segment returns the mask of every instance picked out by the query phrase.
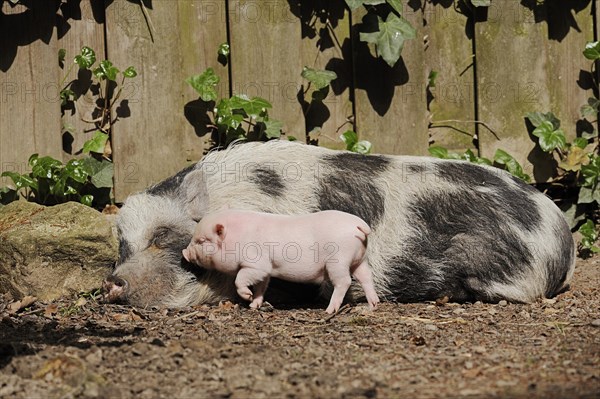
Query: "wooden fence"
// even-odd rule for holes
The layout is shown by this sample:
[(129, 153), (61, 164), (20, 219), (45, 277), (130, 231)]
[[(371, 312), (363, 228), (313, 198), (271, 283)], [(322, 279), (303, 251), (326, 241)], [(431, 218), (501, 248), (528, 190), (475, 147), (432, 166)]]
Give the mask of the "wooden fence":
[[(3, 170), (27, 171), (27, 157), (35, 152), (65, 160), (73, 157), (64, 148), (79, 149), (91, 133), (64, 134), (64, 125), (72, 125), (79, 133), (91, 127), (84, 121), (95, 107), (90, 92), (78, 99), (75, 112), (60, 113), (59, 86), (65, 71), (58, 67), (57, 50), (65, 48), (69, 60), (85, 45), (95, 48), (99, 59), (108, 58), (118, 67), (135, 66), (140, 75), (128, 83), (125, 90), (129, 111), (113, 126), (113, 154), (115, 165), (115, 190), (117, 201), (201, 158), (208, 138), (191, 122), (200, 111), (197, 95), (183, 80), (212, 66), (221, 78), (220, 91), (224, 95), (245, 93), (262, 97), (274, 103), (272, 116), (283, 121), (285, 131), (301, 139), (315, 125), (322, 125), (319, 144), (340, 149), (339, 134), (354, 124), (361, 138), (372, 142), (376, 153), (425, 155), (431, 141), (455, 151), (473, 147), (473, 135), (478, 138), (476, 151), (491, 158), (498, 147), (512, 153), (539, 182), (548, 178), (549, 168), (528, 133), (523, 115), (530, 111), (554, 111), (570, 138), (577, 133), (581, 107), (593, 93), (589, 62), (581, 54), (586, 42), (599, 37), (599, 9), (592, 0), (546, 1), (492, 0), (492, 6), (464, 13), (464, 2), (444, 0), (404, 1), (405, 16), (417, 30), (417, 39), (406, 42), (400, 61), (393, 69), (372, 55), (374, 50), (358, 40), (356, 26), (363, 16), (359, 11), (351, 13), (342, 0), (143, 0), (149, 19), (137, 0), (33, 0), (27, 9), (0, 0), (0, 160)], [(304, 83), (300, 75), (304, 65), (333, 70), (339, 75), (324, 106), (305, 116), (297, 96)], [(217, 61), (217, 46), (225, 41), (231, 44), (231, 58), (225, 66)], [(435, 87), (427, 91), (427, 78), (431, 69), (439, 72)]]

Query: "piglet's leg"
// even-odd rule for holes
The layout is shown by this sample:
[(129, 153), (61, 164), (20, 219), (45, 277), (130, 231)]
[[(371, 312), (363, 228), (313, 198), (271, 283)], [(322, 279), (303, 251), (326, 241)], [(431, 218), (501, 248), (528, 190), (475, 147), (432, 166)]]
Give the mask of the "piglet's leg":
[(258, 309), (262, 304), (264, 300), (264, 294), (267, 288), (270, 278), (268, 274), (265, 279), (259, 282), (254, 285), (254, 298), (251, 304), (250, 303), (250, 308), (254, 309)]
[(374, 287), (371, 271), (366, 260), (362, 260), (364, 261), (354, 270), (353, 275), (356, 279), (361, 285), (364, 291), (366, 297), (371, 309), (375, 308), (378, 303), (380, 302)]
[(336, 263), (332, 264), (327, 264), (325, 267), (329, 278), (334, 287), (334, 290), (329, 305), (325, 311), (330, 314), (338, 311), (342, 304), (345, 295), (351, 284), (351, 277), (347, 266), (341, 266), (341, 263)]
[[(248, 301), (252, 301), (251, 307), (256, 308), (262, 304), (264, 292), (268, 283), (269, 275), (264, 271), (248, 267), (241, 267), (236, 277), (235, 283), (237, 290), (239, 296)], [(249, 286), (254, 286), (256, 291), (257, 296), (255, 299)], [(264, 281), (264, 287), (261, 286)], [(258, 291), (262, 290), (262, 292)]]

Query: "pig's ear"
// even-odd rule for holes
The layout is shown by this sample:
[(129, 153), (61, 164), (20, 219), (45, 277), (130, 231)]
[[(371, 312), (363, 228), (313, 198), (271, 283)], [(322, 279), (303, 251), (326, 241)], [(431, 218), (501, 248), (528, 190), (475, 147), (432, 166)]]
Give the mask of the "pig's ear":
[(219, 223), (215, 225), (215, 232), (218, 237), (218, 239), (219, 243), (223, 242), (225, 238), (226, 234), (226, 230), (224, 225)]
[(180, 187), (180, 194), (184, 203), (187, 212), (194, 221), (198, 222), (207, 211), (209, 204), (208, 187), (207, 189), (206, 178), (204, 171), (200, 169), (193, 170), (185, 176)]
[(187, 260), (186, 261), (190, 262), (189, 250), (186, 248), (182, 250), (183, 257)]

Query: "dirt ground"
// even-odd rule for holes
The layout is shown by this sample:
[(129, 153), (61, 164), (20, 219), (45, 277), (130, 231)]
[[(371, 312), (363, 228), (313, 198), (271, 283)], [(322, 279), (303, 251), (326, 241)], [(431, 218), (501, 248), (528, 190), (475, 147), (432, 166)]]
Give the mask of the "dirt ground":
[(277, 398), (281, 397), (322, 398), (346, 397), (413, 398), (491, 397), (514, 398), (600, 398), (600, 256), (591, 259), (579, 261), (571, 290), (554, 299), (531, 304), (456, 304), (450, 303), (382, 304), (373, 312), (368, 312), (365, 305), (345, 306), (339, 314), (329, 319), (321, 308), (267, 309), (253, 312), (244, 306), (229, 303), (176, 310), (143, 310), (99, 303), (94, 297), (69, 298), (51, 303), (36, 302), (17, 311), (6, 299), (0, 300), (0, 398), (54, 398), (67, 397), (130, 398)]

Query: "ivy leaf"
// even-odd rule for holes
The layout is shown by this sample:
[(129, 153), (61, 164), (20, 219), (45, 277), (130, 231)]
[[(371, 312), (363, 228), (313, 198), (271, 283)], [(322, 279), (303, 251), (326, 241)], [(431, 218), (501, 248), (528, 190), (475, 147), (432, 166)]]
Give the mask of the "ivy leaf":
[(593, 61), (600, 59), (600, 41), (595, 41), (597, 42), (590, 42), (586, 43), (585, 50), (583, 51), (583, 55), (588, 59), (592, 60)]
[(115, 81), (119, 70), (113, 66), (112, 62), (108, 60), (102, 60), (99, 65), (93, 72), (96, 77), (101, 80), (106, 79), (110, 81)]
[(581, 243), (584, 248), (588, 249), (593, 252), (596, 253), (600, 252), (600, 248), (596, 247), (594, 244), (598, 239), (598, 234), (596, 230), (596, 227), (592, 220), (587, 219), (585, 223), (577, 230), (582, 235), (582, 239)]
[(581, 169), (581, 173), (584, 179), (584, 181), (582, 185), (583, 187), (596, 188), (600, 179), (600, 156), (596, 155), (590, 155), (590, 162), (586, 165), (582, 165)]
[[(570, 149), (565, 159), (559, 162), (559, 167), (566, 171), (576, 171), (580, 170), (581, 166), (589, 163), (588, 154), (582, 149), (586, 146), (582, 147), (577, 146), (573, 145)], [(587, 140), (584, 140), (586, 144), (587, 144)]]
[(400, 57), (405, 40), (416, 38), (416, 31), (404, 18), (390, 12), (385, 22), (378, 16), (378, 25), (379, 31), (368, 33), (360, 32), (360, 40), (375, 44), (377, 48), (378, 53), (390, 67), (393, 67)]
[(61, 106), (65, 106), (68, 102), (74, 100), (76, 95), (75, 94), (71, 89), (64, 89), (62, 90), (61, 90), (59, 95), (61, 100)]
[(448, 157), (448, 151), (446, 148), (439, 146), (432, 146), (428, 148), (428, 150), (429, 154), (434, 157), (442, 159), (447, 159)]
[(137, 72), (133, 66), (131, 66), (124, 70), (123, 73), (124, 77), (129, 78), (133, 78), (137, 76)]
[(215, 101), (217, 97), (217, 92), (215, 88), (220, 80), (212, 68), (209, 68), (201, 74), (189, 77), (186, 81), (189, 84), (199, 93), (201, 99), (206, 102)]
[(33, 177), (52, 179), (54, 174), (54, 169), (62, 166), (62, 162), (51, 157), (47, 156), (39, 158), (35, 153), (30, 159), (30, 165), (32, 168), (32, 173)]
[(515, 158), (506, 152), (498, 148), (494, 156), (494, 162), (505, 166), (506, 170), (513, 175), (520, 178), (526, 182), (529, 182), (531, 179), (529, 175), (524, 173), (522, 167)]
[[(283, 123), (279, 121), (275, 120), (269, 120), (264, 122), (264, 123), (266, 127), (264, 132), (265, 136), (269, 139), (278, 138), (281, 136), (281, 132), (283, 127)], [(288, 140), (290, 136), (289, 135)]]
[(27, 175), (22, 175), (18, 173), (9, 171), (4, 171), (0, 176), (1, 177), (8, 177), (12, 180), (16, 190), (23, 188), (33, 187), (37, 189), (37, 184), (32, 178)]
[(429, 72), (428, 79), (428, 86), (431, 88), (435, 87), (435, 82), (437, 78), (438, 74), (438, 72), (433, 70)]
[[(88, 173), (81, 160), (73, 159), (68, 161), (64, 168), (61, 172), (64, 176), (68, 177), (80, 183), (87, 183)], [(75, 193), (69, 192), (69, 194), (76, 194), (76, 190)]]
[(87, 206), (92, 207), (93, 199), (94, 199), (93, 195), (82, 195), (80, 199), (80, 203)]
[(539, 144), (543, 151), (548, 152), (552, 152), (555, 148), (564, 149), (566, 146), (566, 138), (562, 129), (555, 129), (551, 121), (546, 120), (539, 125), (532, 133), (535, 136), (539, 138)]
[(220, 44), (218, 48), (218, 54), (225, 57), (228, 57), (230, 53), (230, 46), (227, 42), (223, 42), (225, 43)]
[(583, 117), (595, 115), (599, 112), (600, 102), (597, 98), (593, 97), (589, 97), (591, 98), (588, 98), (588, 103), (582, 106), (580, 110)]
[(583, 149), (588, 145), (588, 139), (581, 137), (577, 137), (572, 141), (573, 146)]
[(527, 119), (531, 122), (534, 127), (539, 127), (542, 123), (546, 121), (551, 122), (554, 130), (558, 129), (560, 126), (560, 120), (551, 112), (546, 113), (534, 112), (530, 112), (525, 115)]
[(351, 130), (349, 130), (340, 135), (340, 139), (346, 144), (346, 149), (349, 150), (356, 145), (358, 141), (358, 137), (357, 133)]
[(74, 62), (78, 64), (81, 69), (89, 69), (96, 61), (96, 55), (93, 49), (89, 47), (85, 46), (81, 48), (81, 53), (74, 58)]
[(90, 152), (102, 154), (104, 153), (105, 146), (108, 139), (109, 135), (101, 131), (97, 130), (92, 138), (84, 143), (83, 148), (83, 153), (90, 153)]
[(60, 48), (58, 52), (58, 58), (59, 66), (62, 70), (64, 68), (64, 64), (66, 56), (66, 51), (64, 48)]
[(491, 0), (471, 0), (472, 5), (476, 7), (489, 7), (491, 4)]
[(248, 116), (255, 118), (259, 117), (266, 109), (273, 108), (270, 102), (262, 98), (258, 97), (249, 98), (244, 95), (239, 95), (237, 96), (233, 96), (229, 101), (229, 106), (233, 109), (243, 109)]
[(90, 177), (90, 180), (93, 185), (98, 188), (109, 188), (113, 187), (114, 168), (114, 164), (106, 159), (102, 159), (102, 162), (92, 157), (87, 157), (82, 161), (86, 171)]
[(587, 187), (581, 187), (579, 193), (577, 203), (580, 204), (584, 204), (593, 203), (595, 200), (600, 205), (600, 189), (597, 187), (594, 189)]
[(403, 4), (401, 0), (387, 0), (387, 2), (400, 16), (403, 12)]
[(365, 155), (370, 154), (372, 149), (372, 145), (369, 141), (363, 140), (361, 140), (352, 147), (351, 150), (352, 152), (359, 153)]
[(305, 66), (302, 71), (301, 76), (306, 79), (314, 85), (316, 90), (320, 90), (328, 86), (331, 82), (337, 78), (337, 74), (335, 72), (326, 70), (319, 70), (311, 68)]

